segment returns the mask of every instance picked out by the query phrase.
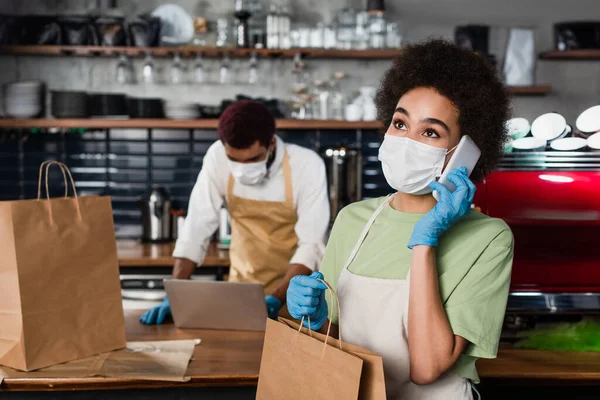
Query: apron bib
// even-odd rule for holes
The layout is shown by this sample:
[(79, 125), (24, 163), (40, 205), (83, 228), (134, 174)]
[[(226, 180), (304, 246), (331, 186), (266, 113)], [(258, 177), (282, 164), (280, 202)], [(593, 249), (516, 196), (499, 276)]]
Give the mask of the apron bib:
[(376, 218), (388, 205), (392, 197), (388, 197), (371, 216), (341, 272), (338, 282), (338, 294), (341, 310), (340, 324), (346, 341), (373, 351), (381, 355), (383, 359), (387, 398), (397, 400), (472, 400), (471, 386), (467, 379), (461, 377), (451, 371), (432, 384), (428, 385), (416, 385), (410, 381), (410, 373), (407, 323), (410, 283), (410, 270), (406, 279), (400, 280), (373, 278), (353, 274), (348, 268), (353, 261)]
[(229, 253), (231, 262), (229, 280), (233, 282), (248, 282), (259, 283), (264, 286), (265, 295), (270, 294), (275, 288), (286, 273), (289, 267), (289, 263), (297, 248), (298, 239), (294, 229), (297, 219), (296, 211), (293, 202), (291, 170), (287, 153), (285, 151), (282, 163), (282, 169), (285, 188), (285, 198), (284, 202), (254, 200), (237, 197), (233, 193), (234, 178), (230, 175), (228, 185), (228, 209), (231, 219), (231, 244)]

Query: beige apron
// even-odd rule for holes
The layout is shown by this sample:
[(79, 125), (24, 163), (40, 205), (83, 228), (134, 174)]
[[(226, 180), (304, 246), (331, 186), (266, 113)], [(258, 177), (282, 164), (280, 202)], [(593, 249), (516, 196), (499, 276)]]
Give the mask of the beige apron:
[(285, 198), (284, 202), (252, 200), (238, 197), (233, 194), (234, 178), (230, 175), (228, 185), (228, 209), (231, 219), (231, 227), (230, 268), (229, 281), (238, 282), (253, 282), (262, 284), (266, 295), (270, 294), (276, 287), (288, 270), (290, 261), (297, 248), (298, 239), (294, 229), (297, 219), (293, 198), (291, 171), (288, 155), (285, 151), (282, 163), (282, 169), (285, 188)]
[(371, 217), (367, 223), (351, 254), (345, 264), (338, 281), (338, 294), (341, 310), (341, 317), (340, 325), (343, 331), (345, 341), (379, 353), (383, 358), (386, 389), (388, 399), (417, 400), (469, 400), (473, 398), (469, 381), (452, 372), (447, 373), (431, 385), (416, 385), (410, 381), (408, 335), (409, 276), (403, 280), (384, 279), (367, 277), (354, 274), (348, 268), (354, 259), (377, 216), (388, 206), (390, 198), (387, 198)]

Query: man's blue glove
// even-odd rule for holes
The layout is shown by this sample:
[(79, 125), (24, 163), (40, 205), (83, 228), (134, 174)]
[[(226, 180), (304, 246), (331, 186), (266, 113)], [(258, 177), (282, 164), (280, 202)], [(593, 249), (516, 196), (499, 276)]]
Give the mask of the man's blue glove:
[(448, 174), (448, 180), (456, 186), (456, 190), (452, 193), (443, 185), (438, 182), (434, 182), (430, 183), (429, 187), (438, 192), (441, 197), (435, 207), (426, 214), (416, 223), (411, 237), (408, 244), (408, 248), (412, 249), (415, 245), (424, 245), (433, 247), (437, 247), (439, 237), (456, 222), (461, 218), (470, 212), (472, 202), (476, 191), (476, 187), (468, 177), (466, 168), (462, 167), (453, 171)]
[(328, 307), (325, 298), (325, 291), (328, 287), (322, 282), (316, 279), (323, 279), (323, 275), (319, 272), (313, 272), (310, 276), (298, 275), (291, 279), (287, 292), (287, 305), (288, 311), (293, 318), (300, 320), (305, 317), (303, 323), (305, 327), (309, 327), (307, 317), (310, 317), (310, 329), (315, 330), (319, 330), (327, 319), (328, 313)]
[(144, 324), (161, 324), (165, 321), (166, 317), (171, 315), (171, 309), (170, 304), (166, 296), (163, 301), (160, 305), (154, 307), (148, 310), (141, 316), (140, 321)]
[(273, 319), (277, 319), (278, 314), (280, 309), (281, 309), (282, 305), (281, 301), (277, 298), (273, 296), (270, 295), (265, 297), (265, 301), (269, 318)]

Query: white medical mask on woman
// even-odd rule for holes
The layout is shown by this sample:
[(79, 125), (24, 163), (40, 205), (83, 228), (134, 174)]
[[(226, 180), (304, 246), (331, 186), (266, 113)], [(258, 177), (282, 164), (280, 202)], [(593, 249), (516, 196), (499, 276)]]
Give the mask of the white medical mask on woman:
[(391, 187), (400, 192), (409, 194), (420, 195), (431, 193), (432, 189), (428, 185), (441, 176), (446, 156), (456, 148), (449, 150), (428, 145), (406, 137), (393, 136), (386, 134), (379, 150), (379, 157), (386, 180)]
[(267, 165), (270, 155), (270, 151), (268, 151), (264, 160), (251, 163), (241, 163), (229, 160), (231, 173), (235, 180), (244, 185), (257, 185), (263, 182), (268, 173)]

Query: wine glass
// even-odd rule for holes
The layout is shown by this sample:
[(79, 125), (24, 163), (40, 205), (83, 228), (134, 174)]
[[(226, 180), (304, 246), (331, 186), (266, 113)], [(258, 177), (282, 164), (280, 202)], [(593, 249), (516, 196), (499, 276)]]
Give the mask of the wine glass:
[(249, 70), (248, 83), (252, 85), (257, 83), (258, 81), (258, 63), (257, 54), (256, 52), (252, 52), (249, 64)]
[(193, 69), (193, 74), (192, 79), (194, 83), (204, 83), (206, 79), (206, 71), (204, 65), (203, 57), (201, 53), (197, 53), (194, 64)]
[(147, 51), (142, 68), (142, 79), (144, 83), (154, 83), (156, 78), (156, 70), (155, 66), (154, 61), (151, 54)]
[(183, 83), (184, 67), (180, 57), (179, 52), (175, 52), (170, 72), (171, 78), (171, 84), (179, 84)]
[(230, 66), (231, 62), (229, 54), (226, 51), (223, 55), (221, 62), (219, 73), (219, 80), (220, 84), (226, 84), (230, 83), (231, 77)]

